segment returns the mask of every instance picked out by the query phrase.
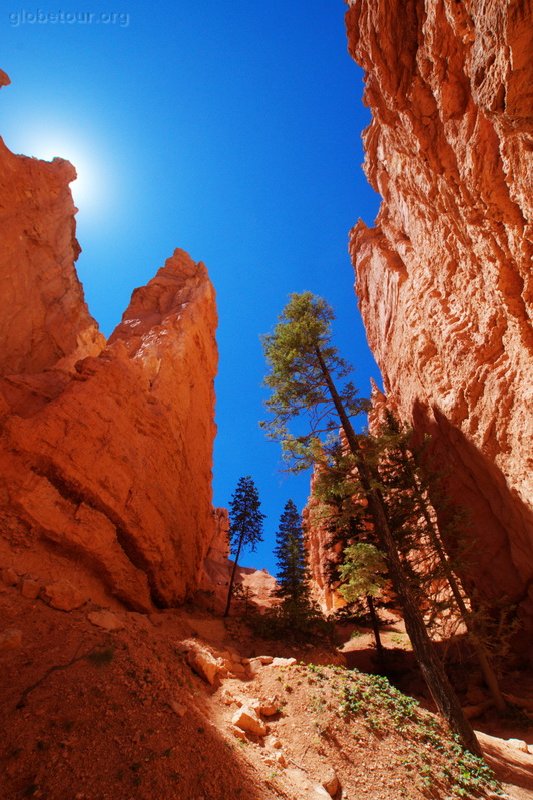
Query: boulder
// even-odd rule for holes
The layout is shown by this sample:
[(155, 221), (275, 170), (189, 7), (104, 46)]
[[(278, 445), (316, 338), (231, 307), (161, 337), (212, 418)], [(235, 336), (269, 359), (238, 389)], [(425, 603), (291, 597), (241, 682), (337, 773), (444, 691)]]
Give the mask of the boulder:
[(42, 599), (53, 608), (68, 612), (79, 608), (87, 602), (87, 597), (67, 580), (59, 580), (44, 587), (41, 593)]
[(186, 658), (187, 662), (193, 671), (207, 683), (212, 686), (215, 684), (217, 676), (220, 672), (223, 666), (222, 661), (218, 659), (206, 648), (196, 643), (193, 643), (187, 653)]
[(111, 611), (105, 610), (100, 611), (95, 611), (91, 612), (87, 615), (88, 619), (93, 625), (101, 628), (107, 631), (115, 631), (123, 629), (125, 625), (124, 621)]
[(244, 705), (236, 711), (232, 718), (232, 724), (237, 727), (246, 732), (258, 736), (265, 736), (267, 729), (253, 708)]
[(267, 717), (276, 715), (279, 711), (279, 702), (275, 698), (271, 698), (267, 700), (261, 700), (259, 703), (259, 711), (262, 715)]

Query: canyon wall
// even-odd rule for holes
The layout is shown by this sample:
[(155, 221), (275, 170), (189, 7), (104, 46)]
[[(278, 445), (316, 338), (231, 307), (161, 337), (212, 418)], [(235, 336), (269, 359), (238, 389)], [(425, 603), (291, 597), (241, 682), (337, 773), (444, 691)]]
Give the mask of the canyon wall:
[(533, 336), (530, 320), (532, 290), (533, 80), (533, 31), (530, 0), (406, 0), (352, 0), (346, 18), (350, 53), (365, 71), (365, 101), (372, 111), (372, 121), (364, 135), (366, 175), (383, 200), (373, 229), (360, 221), (351, 232), (350, 249), (356, 273), (356, 288), (370, 346), (381, 369), (389, 406), (421, 432), (434, 434), (433, 459), (445, 473), (452, 497), (469, 510), (468, 534), (476, 540), (476, 563), (470, 576), (481, 595), (494, 602), (516, 603), (527, 628), (533, 628), (532, 417)]
[(324, 514), (324, 508), (314, 493), (314, 489), (317, 477), (316, 468), (311, 480), (311, 490), (309, 499), (303, 511), (303, 524), (306, 558), (310, 575), (310, 586), (313, 599), (319, 606), (324, 614), (332, 613), (344, 607), (347, 603), (336, 589), (339, 583), (332, 578), (332, 566), (343, 562), (343, 543), (335, 541), (335, 537), (327, 518)]
[[(68, 185), (76, 176), (71, 164), (58, 158), (49, 163), (11, 154), (0, 139), (0, 228), (3, 246), (0, 258), (0, 342), (0, 565), (8, 579), (24, 576), (67, 605), (89, 598), (96, 602), (119, 601), (137, 610), (177, 604), (200, 586), (206, 553), (216, 537), (218, 519), (211, 505), (212, 446), (215, 433), (213, 382), (217, 365), (215, 296), (205, 268), (178, 249), (145, 287), (134, 290), (128, 309), (107, 343), (89, 314), (74, 265), (80, 249), (75, 237), (74, 206)], [(2, 72), (0, 84), (9, 82)]]

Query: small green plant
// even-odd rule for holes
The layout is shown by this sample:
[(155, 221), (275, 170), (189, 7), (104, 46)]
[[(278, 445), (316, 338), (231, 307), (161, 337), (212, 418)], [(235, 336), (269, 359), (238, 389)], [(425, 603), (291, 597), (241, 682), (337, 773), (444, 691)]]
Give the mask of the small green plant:
[(396, 645), (400, 647), (405, 648), (411, 649), (409, 639), (407, 635), (402, 633), (399, 633), (391, 635), (391, 641)]
[[(362, 718), (368, 729), (374, 733), (379, 734), (393, 728), (404, 737), (414, 740), (417, 744), (417, 758), (407, 758), (398, 762), (407, 770), (417, 773), (417, 780), (421, 790), (434, 791), (437, 785), (448, 786), (452, 796), (459, 798), (475, 798), (487, 791), (498, 792), (500, 787), (491, 770), (482, 759), (463, 749), (455, 735), (450, 742), (448, 733), (443, 730), (437, 720), (422, 710), (416, 700), (403, 694), (392, 686), (387, 679), (381, 676), (365, 675), (354, 671), (352, 675), (340, 672), (336, 674), (345, 679), (336, 687), (340, 696), (339, 708), (346, 721), (353, 715)], [(432, 766), (431, 753), (440, 753), (448, 763), (439, 769)], [(430, 747), (429, 752), (421, 748), (420, 744)]]

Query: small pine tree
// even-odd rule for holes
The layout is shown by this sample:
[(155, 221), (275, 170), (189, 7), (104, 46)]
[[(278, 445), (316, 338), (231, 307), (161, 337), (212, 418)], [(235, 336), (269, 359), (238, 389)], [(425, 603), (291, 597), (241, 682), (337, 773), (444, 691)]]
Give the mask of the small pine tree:
[(382, 644), (379, 627), (379, 621), (374, 604), (374, 600), (381, 595), (383, 589), (386, 585), (387, 566), (383, 553), (373, 544), (366, 542), (357, 542), (344, 550), (345, 561), (339, 568), (340, 579), (345, 582), (339, 587), (340, 594), (350, 603), (357, 602), (364, 596), (368, 607), (374, 635), (378, 660), (381, 668), (386, 670), (385, 651)]
[(289, 500), (280, 519), (279, 527), (276, 536), (276, 546), (274, 553), (277, 559), (278, 570), (277, 577), (278, 585), (274, 595), (282, 600), (282, 610), (288, 617), (307, 612), (311, 605), (309, 582), (301, 517), (293, 501)]
[(369, 596), (373, 598), (378, 597), (386, 584), (385, 576), (387, 571), (386, 563), (383, 555), (378, 548), (369, 543), (360, 542), (347, 547), (344, 552), (345, 560), (340, 567), (339, 572), (344, 583), (340, 586), (339, 591), (348, 602), (354, 602), (360, 598)]
[(231, 602), (238, 561), (242, 547), (249, 547), (251, 551), (255, 551), (257, 543), (263, 541), (263, 521), (266, 517), (260, 510), (260, 502), (258, 492), (253, 480), (249, 475), (240, 478), (230, 502), (229, 518), (230, 522), (229, 536), (230, 552), (235, 557), (229, 585), (224, 617), (228, 615)]

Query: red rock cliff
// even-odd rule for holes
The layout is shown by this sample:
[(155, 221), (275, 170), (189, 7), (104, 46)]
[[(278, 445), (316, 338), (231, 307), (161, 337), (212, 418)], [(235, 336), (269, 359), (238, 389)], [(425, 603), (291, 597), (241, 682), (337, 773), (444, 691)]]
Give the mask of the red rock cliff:
[(374, 229), (359, 221), (351, 233), (350, 249), (356, 272), (356, 287), (369, 341), (382, 372), (390, 405), (420, 430), (435, 433), (435, 457), (451, 472), (449, 483), (454, 497), (471, 511), (471, 533), (479, 542), (475, 581), (479, 590), (492, 600), (506, 597), (520, 604), (522, 617), (533, 621), (533, 531), (531, 507), (532, 443), (532, 333), (530, 322), (532, 280), (531, 261), (533, 151), (532, 86), (533, 31), (530, 0), (406, 0), (354, 0), (346, 14), (350, 53), (365, 69), (365, 98), (374, 119), (364, 135), (367, 177), (383, 199)]
[(212, 446), (215, 432), (213, 381), (217, 366), (215, 296), (204, 265), (194, 263), (186, 253), (177, 249), (147, 286), (134, 291), (129, 307), (106, 345), (86, 307), (74, 266), (79, 250), (75, 237), (74, 208), (68, 184), (76, 175), (70, 163), (56, 159), (50, 163), (13, 155), (0, 143), (0, 228), (2, 232), (0, 332), (2, 344), (0, 359), (0, 565), (47, 582), (68, 577), (84, 595), (98, 601), (113, 596), (133, 608), (177, 604), (198, 586), (206, 553), (217, 527), (211, 504)]

